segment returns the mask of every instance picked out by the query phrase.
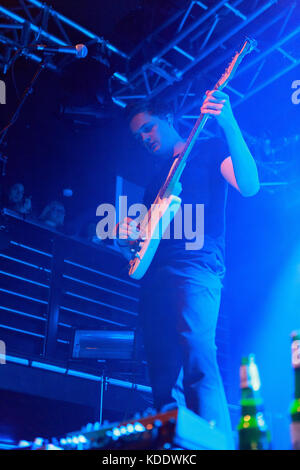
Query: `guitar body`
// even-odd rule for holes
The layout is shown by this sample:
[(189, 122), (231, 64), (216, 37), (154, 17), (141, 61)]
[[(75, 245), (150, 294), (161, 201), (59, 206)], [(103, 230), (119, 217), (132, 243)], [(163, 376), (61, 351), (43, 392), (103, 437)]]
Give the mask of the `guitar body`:
[(151, 207), (146, 216), (148, 221), (147, 223), (142, 222), (143, 228), (142, 235), (145, 239), (140, 242), (140, 249), (136, 252), (134, 257), (129, 264), (129, 276), (134, 279), (138, 280), (142, 278), (146, 272), (158, 248), (160, 241), (169, 225), (175, 216), (181, 204), (181, 199), (173, 194), (162, 199), (152, 206)]

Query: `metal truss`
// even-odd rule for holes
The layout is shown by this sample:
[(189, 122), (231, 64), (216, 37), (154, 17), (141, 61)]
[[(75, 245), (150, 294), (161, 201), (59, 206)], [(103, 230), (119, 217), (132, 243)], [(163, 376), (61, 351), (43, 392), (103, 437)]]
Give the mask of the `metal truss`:
[[(126, 63), (127, 72), (114, 73), (111, 83), (112, 100), (124, 108), (131, 100), (144, 99), (150, 100), (161, 94), (163, 99), (175, 101), (175, 110), (183, 124), (198, 117), (203, 94), (207, 88), (215, 82), (236, 51), (242, 36), (252, 34), (258, 41), (258, 47), (240, 67), (228, 89), (234, 108), (300, 64), (300, 57), (293, 56), (300, 34), (300, 26), (290, 31), (289, 21), (297, 7), (300, 8), (299, 0), (268, 0), (256, 2), (249, 2), (241, 0), (234, 1), (219, 1), (209, 8), (205, 4), (205, 2), (191, 1), (187, 10), (175, 15), (143, 42)], [(160, 39), (160, 45), (164, 36), (168, 37), (167, 43), (133, 71), (130, 67), (141, 48), (147, 51), (147, 44), (151, 43), (152, 48)], [(272, 60), (272, 66), (266, 71), (265, 63)]]
[[(251, 2), (241, 0), (233, 1), (216, 1), (213, 6), (207, 7), (204, 2), (191, 1), (186, 11), (177, 13), (140, 45), (147, 59), (134, 70), (129, 69), (134, 58), (140, 51), (136, 50), (127, 63), (127, 73), (115, 73), (111, 82), (112, 99), (118, 105), (124, 107), (132, 100), (147, 100), (158, 99), (172, 104), (179, 127), (183, 132), (189, 132), (198, 116), (205, 91), (213, 86), (235, 53), (242, 39), (246, 36), (254, 37), (258, 42), (256, 49), (242, 63), (226, 91), (230, 96), (232, 107), (235, 108), (295, 68), (300, 65), (298, 46), (300, 35), (300, 26), (291, 27), (293, 15), (300, 6), (300, 0), (270, 0)], [(286, 171), (281, 171), (284, 165), (277, 158), (278, 154), (274, 151), (270, 162), (270, 155), (266, 155), (263, 150), (265, 145), (264, 139), (253, 137), (243, 130), (248, 142), (259, 151), (258, 162), (262, 171), (263, 184), (267, 189), (289, 185)], [(147, 46), (162, 43), (165, 36), (169, 40), (152, 55), (147, 56)], [(201, 139), (211, 138), (216, 132), (208, 126), (201, 135)]]
[[(205, 2), (192, 0), (187, 8), (178, 11), (142, 42), (128, 55), (107, 41), (37, 0), (16, 0), (16, 7), (9, 10), (0, 5), (0, 19), (8, 21), (0, 24), (0, 42), (4, 47), (4, 51), (0, 58), (0, 66), (5, 74), (11, 63), (11, 56), (19, 50), (31, 59), (40, 62), (43, 58), (38, 54), (33, 54), (26, 46), (40, 41), (60, 45), (70, 45), (76, 42), (94, 43), (98, 44), (102, 52), (93, 57), (109, 67), (108, 55), (113, 53), (115, 60), (109, 84), (112, 100), (124, 108), (131, 100), (144, 99), (150, 100), (161, 94), (163, 100), (173, 100), (175, 111), (183, 126), (190, 126), (189, 122), (197, 116), (203, 93), (216, 80), (235, 52), (242, 37), (251, 34), (258, 40), (258, 47), (251, 57), (247, 58), (235, 75), (233, 82), (227, 87), (234, 108), (300, 64), (300, 60), (290, 50), (299, 38), (300, 26), (291, 31), (288, 27), (289, 21), (297, 7), (300, 8), (300, 0), (238, 0), (207, 2), (212, 6), (207, 6)], [(265, 72), (268, 60), (273, 60), (268, 76)], [(49, 65), (55, 68), (63, 64), (64, 60)], [(263, 26), (258, 26), (257, 21), (264, 19)], [(274, 39), (270, 45), (270, 37)]]
[[(281, 10), (275, 15), (268, 15), (264, 24), (261, 28), (254, 30), (255, 37), (258, 41), (258, 47), (255, 55), (249, 57), (241, 66), (236, 73), (230, 85), (227, 89), (231, 97), (232, 106), (236, 107), (296, 67), (300, 64), (300, 57), (295, 57), (289, 50), (297, 51), (297, 42), (300, 36), (300, 26), (286, 32), (288, 22), (292, 15), (294, 10), (299, 3), (295, 1)], [(208, 79), (217, 74), (218, 66), (225, 62), (227, 54), (223, 54), (207, 65), (202, 68), (200, 72), (188, 83), (189, 93), (191, 97), (191, 90), (200, 77)], [(191, 111), (195, 105), (194, 100), (188, 100), (188, 95), (184, 105), (180, 107), (183, 113), (182, 119), (188, 119), (193, 116), (186, 116), (185, 113)], [(269, 43), (271, 39), (265, 40), (266, 32), (270, 32), (270, 36), (273, 39), (272, 44), (264, 49), (259, 47), (260, 39), (263, 44)], [(267, 70), (266, 64), (273, 65)], [(230, 54), (235, 53), (231, 47)], [(274, 29), (276, 33), (274, 36)]]
[[(26, 49), (29, 44), (39, 43), (64, 46), (73, 45), (79, 42), (83, 42), (86, 44), (98, 44), (99, 50), (96, 59), (100, 61), (109, 67), (109, 56), (113, 54), (125, 61), (129, 58), (127, 55), (112, 44), (96, 34), (81, 26), (65, 16), (54, 10), (48, 5), (37, 0), (16, 0), (14, 6), (9, 9), (0, 5), (0, 67), (5, 75), (9, 68), (14, 57), (19, 53), (34, 61), (39, 62), (43, 61), (41, 55), (30, 51), (30, 48)], [(57, 61), (57, 57), (54, 61), (48, 62), (48, 67), (55, 69), (59, 68), (63, 65), (64, 60)]]
[[(253, 36), (258, 42), (257, 48), (241, 65), (230, 84), (226, 89), (235, 108), (295, 68), (300, 65), (300, 56), (297, 50), (300, 34), (300, 26), (292, 27), (294, 13), (300, 8), (300, 0), (216, 0), (190, 1), (188, 6), (178, 11), (141, 42), (128, 54), (120, 50), (103, 38), (95, 34), (37, 0), (15, 0), (15, 7), (8, 9), (0, 6), (0, 68), (5, 74), (19, 53), (34, 61), (41, 62), (42, 56), (25, 48), (30, 44), (43, 42), (48, 44), (69, 45), (82, 42), (88, 45), (96, 45), (97, 51), (92, 57), (112, 70), (108, 85), (112, 101), (123, 108), (133, 100), (151, 100), (157, 98), (171, 104), (180, 128), (188, 132), (198, 116), (204, 92), (215, 83), (231, 59), (245, 36)], [(62, 68), (70, 59), (55, 57), (46, 65), (56, 70)], [(208, 138), (215, 134), (208, 126), (200, 138)], [(258, 140), (246, 134), (249, 143), (256, 144)]]

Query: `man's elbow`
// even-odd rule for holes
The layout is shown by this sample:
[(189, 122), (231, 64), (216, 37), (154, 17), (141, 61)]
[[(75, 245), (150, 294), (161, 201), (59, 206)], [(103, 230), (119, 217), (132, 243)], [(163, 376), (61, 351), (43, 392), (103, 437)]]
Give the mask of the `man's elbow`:
[(240, 187), (240, 192), (243, 197), (251, 197), (255, 195), (259, 192), (260, 188), (260, 184), (258, 181), (257, 183), (248, 187), (246, 187), (242, 189)]

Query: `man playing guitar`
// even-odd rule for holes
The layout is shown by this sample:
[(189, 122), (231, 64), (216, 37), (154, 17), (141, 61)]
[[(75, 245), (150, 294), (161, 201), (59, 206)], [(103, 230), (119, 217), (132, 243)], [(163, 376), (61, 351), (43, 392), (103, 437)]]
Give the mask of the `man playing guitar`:
[[(227, 436), (228, 448), (233, 448), (230, 419), (216, 355), (215, 334), (224, 272), (225, 209), (228, 183), (246, 197), (254, 195), (259, 191), (259, 182), (256, 165), (233, 114), (228, 95), (221, 91), (207, 91), (200, 113), (214, 117), (223, 131), (224, 140), (213, 139), (196, 144), (180, 180), (182, 186), (181, 203), (194, 204), (199, 203), (204, 204), (204, 246), (199, 250), (185, 250), (185, 240), (174, 239), (162, 240), (147, 273), (142, 280), (139, 317), (142, 327), (155, 406), (159, 409), (171, 403), (183, 404), (206, 420), (215, 422), (217, 428)], [(144, 202), (149, 205), (167, 174), (173, 159), (182, 151), (185, 143), (174, 128), (169, 117), (144, 103), (132, 108), (129, 118), (129, 124), (132, 133), (160, 163), (160, 167), (152, 182), (146, 190)], [(128, 260), (132, 257), (131, 248), (138, 235), (138, 229), (134, 221), (128, 218), (119, 225), (119, 243), (122, 251)]]

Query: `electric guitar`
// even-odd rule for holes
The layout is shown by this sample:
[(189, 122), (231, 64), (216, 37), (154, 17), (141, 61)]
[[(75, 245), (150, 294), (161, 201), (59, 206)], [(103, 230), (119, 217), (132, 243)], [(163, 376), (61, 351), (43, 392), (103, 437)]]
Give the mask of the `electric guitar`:
[[(210, 115), (201, 113), (194, 126), (186, 142), (183, 150), (179, 156), (175, 158), (165, 181), (159, 191), (153, 204), (140, 224), (140, 237), (136, 244), (137, 248), (133, 250), (134, 254), (129, 263), (129, 276), (138, 280), (142, 278), (150, 265), (162, 238), (168, 226), (175, 216), (181, 204), (181, 200), (179, 196), (181, 189), (180, 177), (185, 167), (187, 159), (195, 143), (209, 116)], [(256, 40), (251, 39), (247, 39), (239, 52), (237, 52), (221, 77), (212, 89), (215, 90), (222, 90), (233, 76), (237, 68), (246, 54), (250, 53), (256, 46)]]

